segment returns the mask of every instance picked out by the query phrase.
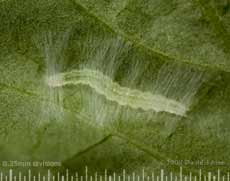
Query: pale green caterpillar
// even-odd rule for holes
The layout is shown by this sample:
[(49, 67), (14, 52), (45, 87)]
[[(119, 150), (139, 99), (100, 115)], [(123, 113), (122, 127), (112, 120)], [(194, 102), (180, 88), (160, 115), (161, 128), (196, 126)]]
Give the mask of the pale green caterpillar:
[(134, 109), (142, 109), (146, 111), (154, 110), (156, 112), (166, 112), (181, 116), (185, 116), (187, 110), (187, 106), (177, 101), (158, 94), (155, 95), (149, 92), (145, 92), (135, 89), (131, 89), (127, 87), (121, 87), (118, 83), (114, 82), (111, 78), (96, 70), (86, 69), (82, 69), (80, 70), (73, 70), (69, 72), (62, 73), (48, 77), (47, 82), (50, 87), (57, 87), (66, 85), (71, 84), (76, 85), (81, 84), (90, 86), (93, 89), (99, 94), (105, 96), (106, 99), (117, 103), (122, 106), (129, 106)]

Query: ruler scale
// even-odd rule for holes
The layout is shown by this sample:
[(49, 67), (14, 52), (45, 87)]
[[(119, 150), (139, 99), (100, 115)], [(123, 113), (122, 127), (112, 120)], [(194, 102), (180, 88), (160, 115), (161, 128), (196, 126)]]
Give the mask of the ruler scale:
[[(76, 172), (75, 176), (75, 180), (78, 181), (78, 172)], [(96, 179), (95, 178), (95, 180), (96, 180)]]
[(146, 180), (145, 179), (145, 170), (143, 168), (142, 175), (142, 181)]
[(21, 181), (21, 172), (19, 172), (19, 181)]
[(152, 181), (155, 181), (155, 175), (153, 171), (152, 174)]
[(211, 172), (208, 172), (208, 181), (211, 181), (212, 176)]
[(12, 181), (13, 174), (13, 170), (11, 168), (9, 171), (9, 181)]
[(218, 168), (218, 180), (216, 181), (220, 181), (220, 170)]
[(37, 175), (33, 175), (33, 173), (29, 168), (27, 173), (25, 169), (25, 175), (20, 171), (16, 171), (12, 169), (5, 173), (0, 171), (0, 181), (56, 181), (56, 177), (58, 181), (230, 181), (230, 177), (229, 172), (225, 173), (219, 169), (215, 172), (202, 173), (202, 171), (200, 168), (198, 175), (196, 175), (191, 172), (187, 174), (183, 173), (183, 169), (181, 166), (179, 169), (179, 173), (168, 172), (163, 169), (159, 169), (159, 173), (152, 172), (148, 172), (143, 169), (140, 174), (133, 172), (129, 173), (123, 168), (121, 173), (111, 172), (106, 169), (104, 171), (102, 174), (98, 174), (98, 172), (93, 173), (89, 172), (88, 167), (85, 167), (85, 172), (83, 175), (79, 175), (78, 172), (71, 173), (67, 168), (63, 174), (59, 173), (61, 172), (54, 173), (49, 169), (47, 169), (47, 172), (41, 172), (43, 173), (38, 172)]
[(203, 180), (202, 179), (202, 170), (200, 168), (199, 173), (199, 181)]
[[(116, 173), (114, 171), (113, 176), (113, 181), (117, 180), (116, 179)], [(134, 180), (133, 179), (133, 181), (134, 181)]]

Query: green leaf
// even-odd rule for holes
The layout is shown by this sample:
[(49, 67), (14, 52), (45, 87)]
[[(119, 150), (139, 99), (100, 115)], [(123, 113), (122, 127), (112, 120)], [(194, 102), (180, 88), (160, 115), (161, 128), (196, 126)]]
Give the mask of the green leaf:
[[(230, 66), (229, 62), (230, 54), (230, 10), (228, 1), (205, 0), (51, 0), (6, 0), (0, 2), (0, 111), (0, 161), (10, 160), (27, 161), (43, 160), (48, 161), (63, 161), (62, 168), (54, 167), (53, 171), (67, 168), (83, 173), (86, 164), (94, 171), (100, 171), (107, 168), (110, 174), (114, 171), (122, 173), (121, 167), (131, 172), (135, 171), (141, 174), (143, 166), (149, 173), (154, 168), (165, 168), (178, 172), (178, 165), (172, 164), (173, 160), (188, 160), (196, 162), (203, 160), (224, 162), (223, 166), (216, 163), (204, 165), (189, 164), (185, 165), (185, 172), (191, 171), (198, 174), (198, 167), (203, 168), (204, 172), (213, 171), (218, 167), (224, 172), (228, 171), (230, 139), (230, 111)], [(42, 171), (46, 168), (36, 168), (30, 167), (36, 171)]]

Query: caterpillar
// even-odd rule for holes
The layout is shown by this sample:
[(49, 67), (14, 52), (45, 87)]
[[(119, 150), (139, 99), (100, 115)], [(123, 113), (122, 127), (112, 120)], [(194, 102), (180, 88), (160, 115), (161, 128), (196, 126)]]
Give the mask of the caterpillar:
[(131, 89), (127, 87), (124, 87), (115, 82), (108, 76), (97, 70), (94, 70), (85, 68), (78, 70), (74, 70), (50, 76), (47, 78), (47, 82), (48, 86), (53, 87), (59, 87), (72, 84), (72, 85), (76, 85), (80, 84), (89, 86), (93, 89), (99, 94), (105, 96), (106, 100), (114, 101), (122, 106), (129, 106), (134, 109), (141, 109), (145, 111), (150, 111), (152, 110), (156, 112), (166, 112), (181, 116), (185, 116), (188, 108), (187, 106), (177, 101), (159, 94), (154, 94), (149, 92), (145, 92), (135, 89)]

